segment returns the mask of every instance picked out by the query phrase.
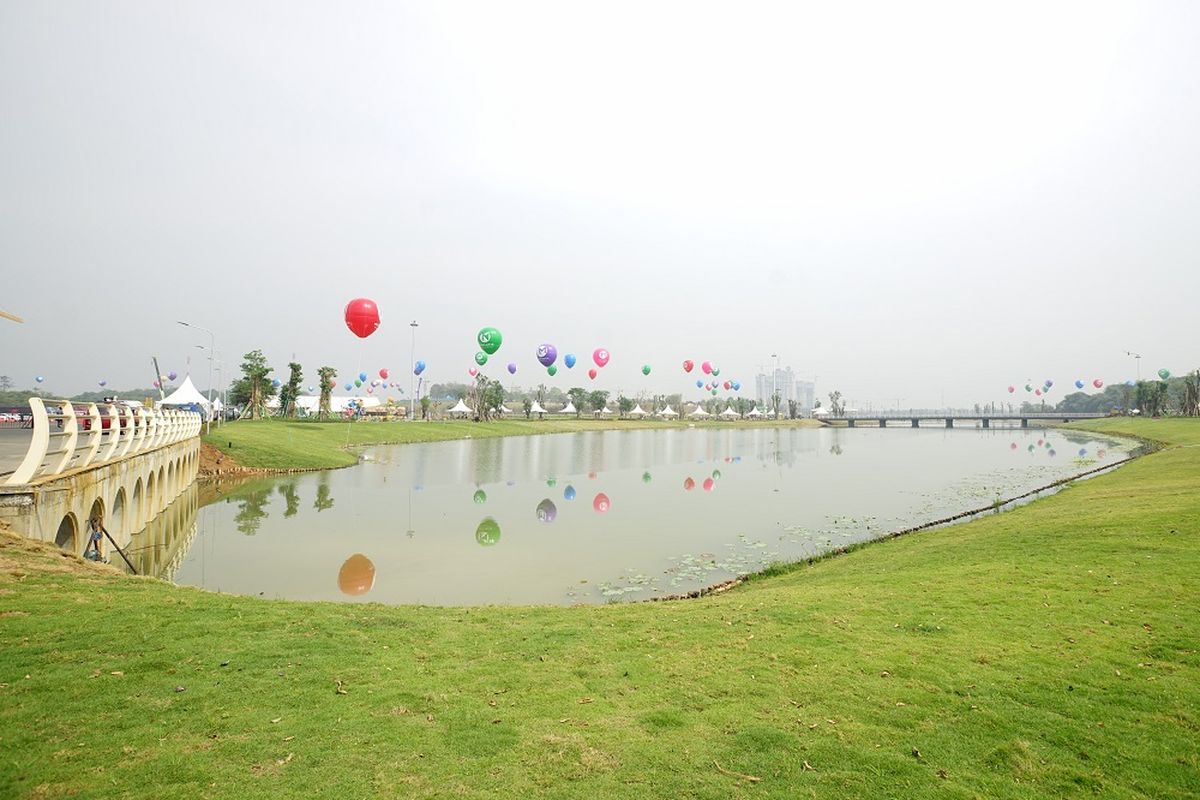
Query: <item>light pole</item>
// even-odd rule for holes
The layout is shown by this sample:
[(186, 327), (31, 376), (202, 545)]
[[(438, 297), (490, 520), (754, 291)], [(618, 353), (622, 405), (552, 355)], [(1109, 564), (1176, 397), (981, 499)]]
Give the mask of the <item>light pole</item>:
[(206, 435), (211, 431), (211, 420), (213, 413), (213, 396), (212, 389), (213, 365), (215, 358), (215, 337), (212, 331), (203, 327), (183, 321), (176, 321), (182, 326), (194, 328), (208, 333), (210, 337), (210, 361), (208, 381), (208, 398), (210, 406), (206, 418)]
[(415, 411), (415, 339), (416, 331), (419, 326), (417, 321), (413, 320), (410, 324), (412, 331), (412, 344), (410, 354), (410, 411), (409, 420), (413, 422)]
[(772, 401), (774, 408), (774, 416), (777, 421), (779, 417), (779, 401), (777, 388), (777, 384), (779, 368), (779, 355), (774, 353), (770, 356), (775, 359), (775, 365), (772, 377)]
[[(217, 423), (219, 428), (224, 414), (225, 400), (222, 389), (222, 374), (223, 362), (219, 359), (215, 359), (215, 367), (217, 380), (216, 385), (216, 395), (222, 402), (221, 416), (217, 416)], [(204, 349), (202, 345), (195, 345), (195, 347), (202, 350)], [(215, 405), (212, 410), (215, 415), (216, 412)], [(210, 363), (214, 360), (210, 355)]]
[(1125, 351), (1127, 356), (1132, 356), (1135, 360), (1136, 368), (1137, 380), (1140, 384), (1140, 358), (1142, 357), (1140, 354), (1129, 351)]

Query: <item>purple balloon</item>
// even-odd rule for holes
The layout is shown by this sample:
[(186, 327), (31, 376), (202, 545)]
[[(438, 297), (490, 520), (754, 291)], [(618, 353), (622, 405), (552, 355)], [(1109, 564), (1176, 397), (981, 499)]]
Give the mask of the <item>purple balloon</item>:
[(539, 362), (545, 367), (551, 366), (557, 360), (557, 349), (551, 344), (546, 343), (538, 346), (536, 350), (536, 355)]
[(509, 362), (507, 365), (507, 369), (510, 374), (516, 374), (517, 370), (517, 366), (515, 362)]

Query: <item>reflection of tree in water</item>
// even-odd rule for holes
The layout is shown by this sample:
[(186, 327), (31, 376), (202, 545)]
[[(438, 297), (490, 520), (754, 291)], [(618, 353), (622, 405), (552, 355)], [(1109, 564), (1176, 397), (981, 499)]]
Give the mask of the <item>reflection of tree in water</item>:
[(829, 452), (831, 454), (840, 456), (843, 452), (842, 447), (836, 443), (830, 447)]
[(239, 498), (239, 509), (234, 518), (237, 529), (245, 535), (256, 535), (262, 520), (269, 516), (265, 508), (271, 494), (270, 487), (248, 491), (243, 498)]
[(330, 495), (330, 488), (328, 484), (328, 478), (324, 475), (320, 478), (313, 506), (318, 512), (332, 508), (334, 504), (334, 500)]
[(300, 499), (296, 491), (296, 482), (290, 482), (279, 486), (278, 493), (285, 498), (286, 506), (284, 513), (284, 518), (290, 518), (297, 515)]

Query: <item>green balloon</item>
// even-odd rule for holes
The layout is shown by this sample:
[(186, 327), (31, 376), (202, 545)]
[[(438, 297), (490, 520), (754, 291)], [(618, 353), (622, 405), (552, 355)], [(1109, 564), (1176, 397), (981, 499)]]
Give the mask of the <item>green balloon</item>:
[(556, 487), (557, 483), (556, 478), (551, 478), (546, 481), (547, 486), (552, 488)]
[(483, 352), (489, 355), (493, 354), (500, 348), (502, 341), (502, 335), (495, 327), (485, 327), (478, 332), (477, 337), (477, 341), (480, 348)]
[(552, 364), (547, 368), (547, 374), (553, 377), (556, 374), (558, 370), (556, 365)]
[(642, 474), (642, 482), (649, 484), (652, 480), (652, 474), (647, 471)]
[(487, 499), (487, 495), (485, 491), (481, 489), (476, 490), (473, 496), (473, 502), (476, 504), (482, 504), (486, 503)]
[(476, 353), (474, 359), (477, 364), (481, 366), (485, 365), (488, 360), (488, 355), (481, 351)]
[(714, 377), (719, 375), (720, 373), (720, 369), (716, 367), (712, 367), (712, 373), (711, 373)]
[(1165, 380), (1169, 379), (1170, 375), (1170, 371), (1165, 368), (1158, 370), (1158, 374), (1161, 380)]
[(649, 375), (651, 371), (651, 367), (647, 364), (648, 365), (643, 365), (642, 370), (643, 375)]
[(357, 387), (361, 387), (362, 383), (361, 380), (356, 379), (353, 384)]
[(496, 544), (500, 540), (501, 532), (499, 525), (494, 519), (489, 517), (484, 519), (477, 528), (475, 535), (477, 543), (482, 546), (491, 546)]
[(716, 396), (718, 392), (718, 390), (714, 388), (714, 389), (711, 390), (711, 394), (714, 396)]
[(714, 470), (712, 473), (712, 478), (718, 480), (722, 477), (722, 473), (718, 470)]

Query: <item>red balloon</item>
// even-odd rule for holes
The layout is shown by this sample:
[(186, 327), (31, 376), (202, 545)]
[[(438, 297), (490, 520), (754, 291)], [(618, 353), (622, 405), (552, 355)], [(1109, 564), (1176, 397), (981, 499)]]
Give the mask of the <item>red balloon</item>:
[(596, 368), (590, 368), (587, 373), (590, 379), (595, 380), (598, 374)]
[(611, 506), (611, 502), (609, 498), (605, 493), (601, 492), (596, 495), (593, 501), (593, 507), (596, 512), (601, 513), (607, 512)]
[(723, 384), (723, 388), (728, 391), (731, 387), (731, 382), (726, 380)]
[(682, 366), (685, 373), (690, 373), (694, 366), (694, 362), (691, 360), (684, 360)]
[(387, 368), (381, 368), (379, 371), (380, 378), (386, 380), (389, 376), (389, 372)]
[(597, 366), (603, 368), (610, 361), (610, 354), (605, 348), (597, 348), (593, 354), (593, 360)]
[(1103, 388), (1103, 381), (1100, 379), (1095, 379), (1093, 382), (1093, 386), (1097, 389)]
[(705, 479), (702, 485), (704, 491), (710, 492), (713, 491), (715, 484), (714, 479), (710, 477)]
[(1009, 387), (1008, 385), (1008, 392), (1010, 393), (1014, 393), (1015, 391), (1015, 386), (1010, 385)]
[(357, 298), (350, 301), (345, 308), (344, 317), (347, 327), (358, 337), (365, 338), (371, 335), (378, 327), (380, 323), (380, 317), (378, 308), (374, 301), (364, 298)]
[(685, 490), (690, 491), (695, 488), (695, 482), (693, 478), (689, 477), (685, 479), (683, 485)]

